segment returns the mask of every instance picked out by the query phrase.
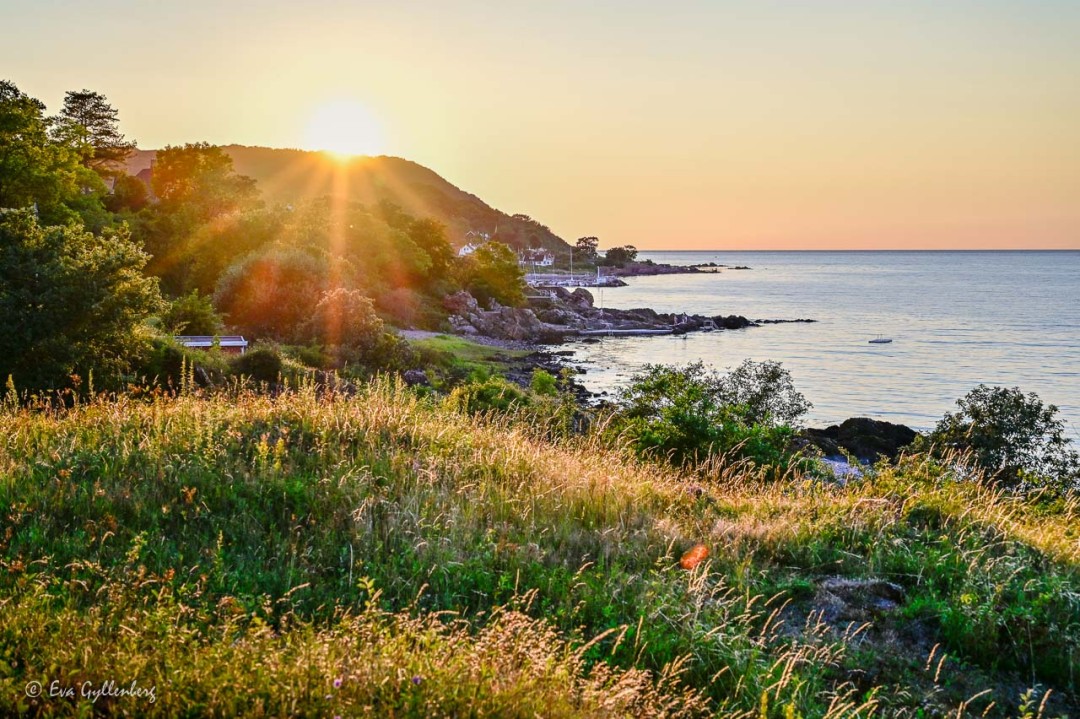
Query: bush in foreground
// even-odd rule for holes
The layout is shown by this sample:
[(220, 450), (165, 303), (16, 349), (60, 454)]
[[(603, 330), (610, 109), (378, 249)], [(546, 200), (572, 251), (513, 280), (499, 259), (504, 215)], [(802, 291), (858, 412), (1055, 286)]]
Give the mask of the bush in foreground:
[(640, 456), (666, 459), (678, 466), (696, 465), (721, 456), (751, 461), (759, 466), (783, 472), (801, 462), (792, 445), (794, 432), (790, 426), (805, 414), (811, 405), (794, 387), (789, 373), (777, 362), (754, 363), (748, 360), (727, 375), (708, 370), (700, 362), (681, 367), (649, 365), (632, 377), (628, 386), (619, 394), (616, 407), (609, 421), (608, 434), (627, 438)]
[(1054, 405), (1045, 405), (1035, 393), (1024, 394), (1019, 388), (992, 387), (980, 385), (957, 401), (958, 412), (946, 414), (927, 439), (927, 444), (936, 446), (940, 450), (965, 452), (970, 454), (976, 465), (990, 477), (1011, 485), (1024, 485), (1034, 488), (1049, 486), (1059, 489), (1080, 490), (1080, 457), (1065, 434), (1065, 426)]

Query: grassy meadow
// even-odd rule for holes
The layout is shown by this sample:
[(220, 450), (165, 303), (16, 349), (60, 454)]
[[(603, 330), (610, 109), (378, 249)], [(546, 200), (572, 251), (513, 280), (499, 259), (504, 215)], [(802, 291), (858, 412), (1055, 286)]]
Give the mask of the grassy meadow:
[[(356, 392), (332, 392), (307, 386), (273, 395), (242, 390), (100, 399), (58, 411), (5, 406), (0, 418), (0, 715), (277, 716), (903, 717), (1066, 716), (1080, 711), (1080, 506), (1024, 501), (952, 475), (954, 471), (917, 456), (842, 486), (793, 476), (769, 482), (745, 467), (717, 462), (695, 477), (633, 459), (631, 453), (584, 436), (553, 444), (526, 422), (466, 417), (436, 398), (422, 398), (392, 381), (376, 381)], [(76, 687), (110, 681), (154, 688), (154, 697), (28, 698), (28, 682)], [(679, 558), (698, 543), (709, 549), (706, 561), (684, 570)]]

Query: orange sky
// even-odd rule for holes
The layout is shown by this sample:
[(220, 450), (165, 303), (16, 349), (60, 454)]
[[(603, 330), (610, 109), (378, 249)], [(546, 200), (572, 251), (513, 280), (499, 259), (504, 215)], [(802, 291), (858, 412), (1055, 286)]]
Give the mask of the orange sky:
[(145, 148), (198, 140), (284, 147), (324, 147), (311, 131), (312, 118), (328, 105), (362, 107), (359, 148), (415, 159), (504, 211), (529, 213), (568, 239), (597, 234), (604, 246), (627, 243), (650, 249), (998, 248), (1080, 248), (1080, 3), (1048, 0), (737, 2), (679, 0), (662, 4), (631, 0), (504, 2), (416, 0), (394, 4), (313, 0), (307, 3), (242, 0), (172, 3), (101, 0), (97, 3), (0, 0), (5, 34), (0, 61), (3, 75), (56, 110), (65, 90), (86, 87), (105, 93), (120, 110), (124, 129)]

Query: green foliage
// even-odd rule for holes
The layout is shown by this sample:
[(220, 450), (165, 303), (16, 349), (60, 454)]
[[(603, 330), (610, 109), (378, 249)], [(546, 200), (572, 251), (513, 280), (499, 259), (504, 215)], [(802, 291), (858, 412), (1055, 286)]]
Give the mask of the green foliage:
[(342, 361), (363, 362), (378, 349), (385, 333), (385, 325), (375, 311), (373, 301), (356, 290), (337, 288), (324, 293), (315, 307), (306, 330), (308, 340), (325, 347), (328, 353)]
[(535, 394), (552, 397), (557, 395), (559, 390), (557, 378), (543, 369), (535, 369), (531, 377), (530, 388)]
[(212, 294), (227, 269), (253, 253), (266, 250), (281, 234), (284, 213), (276, 209), (255, 210), (233, 213), (208, 220), (202, 217), (198, 209), (189, 205), (163, 206), (159, 204), (149, 208), (129, 219), (133, 233), (153, 257), (147, 272), (161, 278), (163, 289), (176, 297), (196, 289), (202, 294)]
[(632, 245), (627, 245), (619, 247), (612, 247), (606, 251), (603, 264), (607, 266), (622, 267), (635, 260), (638, 254), (637, 248)]
[(629, 438), (635, 450), (642, 456), (665, 458), (677, 465), (692, 465), (720, 455), (751, 460), (761, 466), (786, 469), (799, 459), (791, 447), (793, 432), (789, 425), (805, 413), (809, 405), (793, 387), (789, 374), (777, 363), (753, 363), (748, 361), (727, 375), (709, 371), (700, 362), (681, 368), (651, 364), (634, 377), (618, 397), (618, 404), (608, 426), (609, 433)]
[(425, 272), (426, 276), (444, 278), (448, 275), (456, 259), (454, 251), (446, 235), (446, 226), (433, 219), (418, 219), (406, 216), (404, 228), (409, 238), (420, 250), (426, 254), (430, 262), (430, 268)]
[(329, 253), (332, 258), (339, 259), (350, 268), (352, 286), (375, 296), (385, 291), (398, 288), (424, 289), (433, 285), (437, 274), (446, 271), (440, 263), (445, 262), (450, 247), (437, 223), (424, 223), (403, 215), (392, 206), (373, 208), (355, 203), (335, 204), (326, 199), (314, 202), (290, 215), (281, 232), (282, 242), (289, 245)]
[(100, 93), (84, 89), (80, 91), (70, 91), (66, 93), (63, 108), (60, 114), (60, 120), (79, 129), (83, 135), (83, 150), (80, 158), (83, 165), (103, 176), (118, 176), (122, 174), (122, 164), (136, 147), (136, 143), (125, 138), (119, 129), (118, 113)]
[(199, 295), (197, 291), (193, 291), (171, 302), (161, 319), (165, 330), (174, 335), (217, 335), (221, 333), (223, 326), (221, 318), (216, 312), (210, 297)]
[(1012, 485), (1020, 484), (1080, 489), (1080, 457), (1064, 434), (1065, 424), (1057, 415), (1057, 406), (1044, 404), (1035, 393), (1025, 394), (1018, 388), (991, 387), (980, 384), (957, 402), (959, 411), (946, 414), (922, 445), (930, 444), (940, 450), (969, 451), (977, 466), (994, 478)]
[(0, 275), (5, 279), (0, 286), (0, 314), (4, 319), (4, 332), (0, 333), (0, 376), (12, 375), (21, 389), (59, 388), (66, 385), (71, 374), (86, 376), (93, 369), (100, 379), (115, 380), (146, 350), (146, 336), (140, 328), (142, 321), (160, 309), (161, 301), (155, 281), (145, 277), (141, 271), (148, 258), (132, 244), (125, 229), (97, 236), (75, 226), (41, 227), (31, 213), (23, 211), (0, 214)]
[(187, 207), (195, 210), (201, 218), (207, 219), (239, 210), (252, 209), (258, 205), (258, 192), (253, 179), (234, 173), (232, 159), (219, 147), (204, 143), (191, 143), (181, 146), (167, 146), (156, 154), (152, 178), (152, 186), (155, 194), (167, 208)]
[(507, 246), (499, 242), (487, 242), (465, 258), (463, 274), (465, 287), (481, 304), (489, 304), (493, 301), (506, 306), (519, 306), (525, 303), (524, 290), (524, 272), (519, 265), (515, 253)]
[(233, 357), (230, 361), (231, 370), (236, 374), (248, 377), (258, 382), (274, 383), (278, 382), (283, 366), (281, 355), (273, 348), (260, 346), (249, 350), (243, 354)]
[(0, 81), (0, 208), (29, 208), (36, 205), (38, 215), (45, 224), (61, 223), (78, 218), (78, 211), (92, 211), (95, 205), (100, 208), (99, 195), (105, 190), (99, 178), (79, 164), (80, 152), (85, 143), (81, 135), (69, 132), (67, 127), (45, 116), (45, 104), (23, 93), (10, 81)]
[(573, 249), (573, 255), (575, 260), (585, 264), (595, 262), (598, 256), (598, 252), (599, 238), (592, 236), (578, 238)]
[(253, 254), (233, 266), (222, 276), (214, 295), (214, 303), (225, 315), (230, 326), (250, 338), (272, 340), (291, 343), (302, 343), (307, 340), (312, 317), (320, 301), (329, 288), (328, 266), (325, 259), (299, 249), (274, 248), (266, 252)]
[[(798, 425), (805, 414), (812, 408), (812, 404), (795, 388), (791, 375), (778, 361), (746, 361), (725, 375), (711, 375), (708, 379), (711, 391), (724, 405), (740, 407), (739, 413), (747, 423), (772, 425), (779, 424)], [(694, 370), (701, 377), (701, 367)]]
[(532, 402), (527, 391), (501, 377), (493, 376), (463, 384), (455, 388), (447, 398), (447, 405), (459, 411), (474, 414), (494, 412), (507, 413), (526, 407)]
[(145, 208), (149, 201), (149, 193), (146, 185), (138, 178), (128, 175), (121, 175), (115, 179), (112, 192), (103, 199), (106, 208), (113, 213), (136, 212)]

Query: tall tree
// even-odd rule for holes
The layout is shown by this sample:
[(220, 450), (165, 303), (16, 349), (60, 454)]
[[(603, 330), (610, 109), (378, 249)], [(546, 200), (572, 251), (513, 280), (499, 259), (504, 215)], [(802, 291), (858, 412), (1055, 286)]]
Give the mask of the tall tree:
[(234, 211), (255, 208), (259, 203), (255, 179), (234, 172), (232, 159), (219, 147), (204, 143), (194, 143), (181, 146), (168, 146), (157, 153), (153, 169), (152, 186), (155, 194), (168, 209), (186, 206), (195, 211), (205, 220)]
[(99, 378), (115, 378), (117, 373), (126, 371), (145, 344), (138, 325), (161, 306), (156, 280), (144, 276), (142, 270), (148, 258), (129, 239), (126, 229), (95, 235), (75, 225), (43, 227), (29, 210), (0, 214), (0, 314), (4, 319), (4, 331), (0, 333), (0, 377), (12, 376), (18, 389), (58, 388), (67, 384), (71, 374), (87, 375), (92, 369)]
[(525, 303), (524, 272), (519, 265), (516, 254), (506, 245), (500, 242), (492, 241), (483, 245), (463, 260), (465, 285), (469, 292), (480, 302), (487, 304), (493, 301), (506, 306), (519, 306)]
[(69, 205), (78, 204), (84, 182), (77, 156), (68, 145), (55, 140), (51, 132), (54, 123), (44, 115), (44, 104), (20, 91), (17, 86), (8, 81), (0, 81), (0, 208), (28, 208), (36, 205), (40, 217), (46, 222), (61, 222), (75, 217)]
[(93, 91), (85, 90), (66, 92), (63, 109), (60, 114), (60, 121), (82, 132), (81, 157), (82, 164), (104, 176), (115, 176), (123, 173), (123, 163), (136, 147), (136, 143), (125, 138), (119, 129), (118, 111), (110, 105), (105, 96)]
[(577, 240), (574, 249), (574, 258), (584, 262), (594, 262), (597, 258), (597, 249), (599, 242), (598, 238), (593, 236), (582, 237)]

